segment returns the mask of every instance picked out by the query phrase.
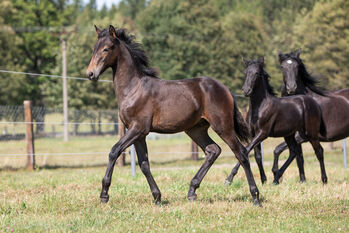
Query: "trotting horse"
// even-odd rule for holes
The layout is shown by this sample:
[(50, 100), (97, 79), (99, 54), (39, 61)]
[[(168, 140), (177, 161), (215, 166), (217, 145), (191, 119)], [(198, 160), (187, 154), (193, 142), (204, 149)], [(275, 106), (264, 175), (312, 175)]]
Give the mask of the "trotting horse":
[[(301, 146), (296, 142), (295, 137), (297, 131), (310, 141), (320, 163), (323, 183), (327, 180), (323, 159), (323, 150), (318, 139), (321, 129), (321, 109), (312, 98), (303, 95), (299, 96), (294, 96), (279, 98), (275, 97), (273, 90), (269, 83), (269, 76), (264, 69), (264, 58), (250, 61), (243, 59), (246, 66), (245, 74), (246, 78), (243, 87), (243, 91), (245, 95), (250, 97), (250, 118), (249, 120), (251, 129), (254, 133), (254, 137), (247, 147), (247, 154), (256, 146), (268, 137), (284, 137), (285, 141), (290, 149), (290, 156), (280, 170), (275, 175), (274, 183), (277, 183), (285, 170), (296, 156), (299, 156), (301, 152)], [(233, 177), (239, 167), (238, 163), (233, 169), (230, 175)]]
[[(299, 94), (308, 96), (314, 99), (321, 109), (323, 125), (325, 129), (319, 136), (320, 141), (326, 142), (330, 142), (342, 139), (349, 136), (349, 88), (333, 91), (324, 91), (316, 87), (316, 80), (308, 72), (300, 56), (301, 50), (299, 50), (285, 54), (279, 53), (279, 60), (283, 74), (283, 78), (282, 95), (286, 96), (291, 95)], [(281, 143), (274, 151), (274, 164), (273, 171), (278, 171), (278, 160), (279, 156), (287, 147), (287, 143)], [(296, 135), (296, 139), (298, 143), (302, 143), (308, 140), (300, 135)], [(304, 171), (303, 163), (298, 164), (298, 166), (303, 166), (299, 169)], [(327, 179), (324, 180), (326, 184)]]
[(205, 161), (191, 181), (188, 196), (188, 200), (195, 200), (197, 196), (195, 192), (204, 177), (221, 152), (220, 147), (208, 136), (208, 130), (210, 126), (230, 147), (245, 170), (254, 204), (259, 205), (259, 192), (255, 182), (245, 148), (240, 142), (238, 138), (247, 140), (248, 131), (241, 114), (238, 110), (233, 97), (225, 86), (212, 78), (204, 77), (173, 81), (158, 79), (156, 73), (149, 65), (148, 58), (137, 42), (122, 29), (115, 30), (110, 24), (109, 29), (102, 30), (95, 26), (98, 37), (86, 75), (90, 80), (97, 81), (100, 75), (108, 68), (112, 68), (114, 87), (118, 101), (120, 117), (122, 121), (128, 129), (125, 135), (113, 146), (109, 155), (109, 160), (105, 176), (102, 181), (101, 202), (108, 202), (109, 198), (108, 190), (110, 186), (114, 165), (121, 152), (131, 145), (135, 144), (139, 165), (148, 182), (156, 204), (161, 204), (161, 193), (150, 171), (148, 159), (148, 153), (145, 139), (149, 132), (168, 133), (175, 133), (183, 131), (197, 143), (206, 155)]

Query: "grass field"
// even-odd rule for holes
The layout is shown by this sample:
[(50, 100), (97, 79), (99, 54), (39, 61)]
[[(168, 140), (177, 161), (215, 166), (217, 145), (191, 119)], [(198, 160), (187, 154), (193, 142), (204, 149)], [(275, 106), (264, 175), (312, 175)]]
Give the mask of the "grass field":
[[(148, 141), (152, 172), (162, 192), (162, 206), (154, 206), (146, 179), (137, 167), (137, 176), (132, 178), (129, 166), (121, 168), (116, 167), (110, 191), (110, 202), (102, 206), (99, 201), (101, 182), (106, 166), (107, 154), (83, 156), (45, 156), (37, 156), (39, 167), (34, 173), (22, 169), (16, 170), (1, 169), (0, 174), (0, 232), (167, 232), (250, 232), (254, 231), (265, 232), (349, 232), (349, 171), (343, 168), (343, 161), (339, 143), (335, 144), (337, 149), (331, 151), (325, 143), (325, 161), (329, 183), (324, 186), (320, 180), (320, 167), (308, 144), (304, 146), (306, 183), (298, 184), (298, 171), (294, 162), (286, 172), (280, 185), (276, 186), (271, 184), (272, 178), (271, 168), (272, 150), (280, 140), (268, 140), (264, 143), (265, 159), (265, 168), (267, 172), (268, 181), (266, 185), (261, 186), (258, 168), (252, 158), (252, 167), (261, 195), (263, 208), (258, 208), (252, 205), (246, 179), (243, 170), (239, 171), (232, 185), (227, 187), (222, 184), (236, 160), (225, 146), (218, 140), (224, 152), (206, 176), (197, 192), (199, 198), (193, 203), (185, 200), (190, 181), (203, 161), (189, 161), (190, 140), (185, 137)], [(66, 144), (60, 139), (40, 139), (36, 141), (36, 153), (81, 152), (107, 152), (116, 140), (111, 137), (89, 137), (87, 138), (74, 138)], [(0, 153), (24, 153), (24, 141), (0, 142)], [(20, 163), (25, 163), (25, 157), (1, 157), (0, 166), (20, 167)], [(180, 151), (184, 154), (163, 154), (155, 152), (174, 152)], [(286, 159), (286, 153), (281, 159)]]

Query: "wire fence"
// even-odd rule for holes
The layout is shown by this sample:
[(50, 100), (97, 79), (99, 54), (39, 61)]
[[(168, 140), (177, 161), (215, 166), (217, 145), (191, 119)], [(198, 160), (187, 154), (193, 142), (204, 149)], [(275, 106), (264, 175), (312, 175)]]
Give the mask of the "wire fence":
[[(26, 122), (24, 119), (24, 106), (21, 105), (17, 106), (0, 106), (0, 159), (0, 167), (13, 167), (24, 166), (25, 162), (23, 158), (28, 155), (25, 150), (25, 126), (28, 124), (33, 124), (34, 132), (37, 161), (38, 166), (89, 166), (101, 164), (105, 164), (107, 160), (108, 149), (112, 147), (118, 139), (119, 127), (117, 110), (93, 110), (69, 109), (69, 122), (64, 122), (62, 109), (49, 108), (41, 106), (33, 106), (32, 110), (33, 122)], [(150, 150), (155, 162), (161, 163), (188, 159), (193, 153), (197, 153), (202, 157), (204, 156), (203, 152), (191, 152), (191, 140), (183, 133), (171, 135), (163, 135), (152, 133), (147, 138), (151, 140), (157, 140), (157, 143), (150, 143)], [(20, 77), (26, 76), (54, 78), (61, 79), (65, 77), (59, 75), (43, 74), (13, 71), (7, 70), (0, 70), (0, 73), (7, 73), (17, 75)], [(62, 141), (63, 137), (64, 125), (68, 125), (70, 140), (67, 144)], [(346, 143), (343, 139), (342, 149), (344, 154), (344, 165), (346, 168)], [(223, 156), (235, 156), (227, 147), (222, 153)], [(80, 81), (86, 81), (89, 79), (69, 76), (65, 78)], [(269, 154), (273, 154), (270, 148), (273, 148), (278, 144), (274, 143), (274, 145), (265, 151)], [(104, 82), (113, 82), (110, 80), (98, 80)], [(241, 95), (233, 95), (239, 97), (244, 97)]]

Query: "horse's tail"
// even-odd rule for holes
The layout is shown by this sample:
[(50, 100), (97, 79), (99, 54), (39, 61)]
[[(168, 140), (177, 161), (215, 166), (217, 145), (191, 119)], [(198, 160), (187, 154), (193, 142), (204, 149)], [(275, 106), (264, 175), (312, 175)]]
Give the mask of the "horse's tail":
[(239, 110), (235, 100), (234, 98), (234, 125), (235, 131), (239, 139), (243, 142), (248, 143), (250, 138), (250, 133), (249, 128), (240, 111)]

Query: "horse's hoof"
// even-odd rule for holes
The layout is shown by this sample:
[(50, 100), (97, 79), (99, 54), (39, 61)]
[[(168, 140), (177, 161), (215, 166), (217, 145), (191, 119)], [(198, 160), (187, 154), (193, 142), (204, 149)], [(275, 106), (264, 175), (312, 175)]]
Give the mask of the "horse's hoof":
[(279, 181), (275, 180), (273, 181), (273, 185), (279, 185)]
[(327, 184), (327, 178), (323, 178), (322, 181), (324, 185)]
[(196, 200), (197, 199), (197, 195), (196, 194), (192, 194), (194, 195), (188, 196), (188, 200), (192, 202)]
[(301, 182), (301, 184), (306, 182), (306, 180), (305, 179), (301, 179), (299, 182), (300, 184)]
[(263, 186), (266, 182), (267, 180), (267, 179), (266, 178), (261, 180)]
[(161, 205), (161, 201), (160, 200), (156, 200), (155, 203), (155, 205), (160, 206)]
[(228, 180), (225, 180), (224, 186), (225, 185), (226, 186), (230, 186), (232, 182)]
[(257, 199), (256, 198), (253, 202), (254, 205), (259, 207), (263, 207), (262, 206), (259, 200)]
[(105, 197), (100, 197), (101, 201), (101, 203), (105, 204), (106, 203), (109, 201), (109, 196), (103, 196)]

